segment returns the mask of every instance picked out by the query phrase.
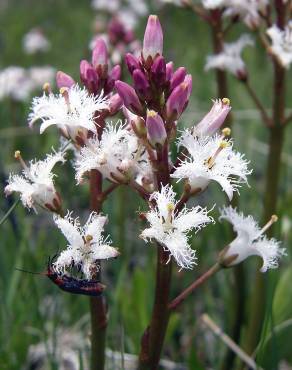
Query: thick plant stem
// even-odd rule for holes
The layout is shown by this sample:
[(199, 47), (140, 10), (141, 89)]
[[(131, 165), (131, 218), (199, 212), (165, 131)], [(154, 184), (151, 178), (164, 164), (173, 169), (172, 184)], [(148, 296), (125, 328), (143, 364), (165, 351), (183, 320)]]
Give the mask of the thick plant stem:
[[(172, 263), (168, 252), (160, 245), (158, 244), (155, 295), (151, 319), (149, 327), (145, 331), (142, 337), (138, 368), (140, 370), (154, 370), (158, 369), (159, 362), (162, 350), (169, 319), (169, 313), (168, 306), (170, 293), (171, 279), (171, 267)], [(157, 165), (155, 169), (157, 187), (159, 191), (162, 186), (169, 183), (168, 145), (167, 142), (163, 148), (157, 149)]]
[[(103, 370), (105, 366), (105, 349), (106, 339), (107, 317), (107, 312), (105, 299), (102, 295), (98, 297), (90, 297), (91, 330), (91, 363), (90, 370)], [(95, 211), (99, 213), (102, 207), (101, 200), (99, 196), (102, 192), (102, 177), (100, 173), (96, 170), (92, 170), (90, 176), (91, 210)], [(101, 280), (100, 271), (96, 275), (97, 280)]]
[[(280, 178), (281, 158), (284, 140), (284, 127), (282, 124), (284, 121), (285, 95), (285, 70), (275, 62), (274, 67), (274, 95), (273, 118), (273, 125), (269, 131), (269, 149), (266, 176), (266, 185), (264, 199), (263, 224), (277, 211), (278, 191)], [(249, 323), (244, 348), (248, 354), (253, 353), (259, 341), (262, 326), (264, 318), (266, 296), (264, 275), (257, 270), (254, 290), (252, 294)], [(273, 234), (273, 230), (271, 227), (267, 233), (270, 238)]]

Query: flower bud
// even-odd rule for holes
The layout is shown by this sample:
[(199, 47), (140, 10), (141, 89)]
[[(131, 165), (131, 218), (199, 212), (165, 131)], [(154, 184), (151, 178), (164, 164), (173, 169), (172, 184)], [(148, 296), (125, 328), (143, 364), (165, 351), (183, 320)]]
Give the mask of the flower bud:
[(119, 80), (115, 82), (115, 87), (118, 93), (123, 101), (123, 104), (130, 110), (134, 113), (138, 115), (142, 115), (143, 113), (143, 108), (137, 95), (133, 87), (132, 87), (126, 83), (123, 82)]
[(101, 37), (97, 39), (95, 46), (92, 53), (92, 64), (95, 69), (97, 69), (98, 66), (104, 66), (108, 64), (108, 52), (106, 44), (104, 40)]
[(145, 60), (147, 60), (150, 56), (153, 60), (157, 54), (162, 56), (163, 46), (163, 34), (161, 26), (158, 17), (155, 15), (150, 15), (147, 24), (144, 36), (143, 46), (143, 50), (142, 53)]
[(109, 111), (110, 115), (115, 115), (121, 108), (123, 104), (123, 102), (119, 94), (113, 94), (109, 100)]
[(180, 67), (174, 72), (170, 81), (170, 87), (171, 91), (181, 83), (183, 82), (186, 76), (186, 69), (184, 67)]
[(213, 101), (213, 105), (211, 109), (204, 117), (194, 128), (194, 134), (200, 136), (198, 135), (205, 136), (210, 136), (214, 134), (222, 125), (231, 109), (230, 103), (229, 99), (223, 98), (225, 99), (218, 99)]
[(162, 119), (158, 113), (152, 110), (147, 112), (146, 124), (147, 132), (147, 138), (149, 142), (154, 148), (158, 145), (162, 145), (165, 143), (167, 136), (164, 123)]
[(166, 80), (169, 81), (171, 80), (173, 73), (173, 62), (170, 62), (166, 64)]
[(133, 73), (133, 75), (134, 87), (136, 91), (141, 98), (142, 99), (148, 100), (151, 96), (151, 89), (149, 83), (144, 74), (141, 70), (135, 70)]
[(165, 83), (166, 77), (166, 66), (164, 58), (161, 56), (160, 56), (156, 58), (151, 68), (151, 77), (156, 85), (159, 87), (163, 85)]
[(130, 74), (132, 74), (135, 69), (140, 69), (139, 62), (137, 58), (133, 55), (129, 53), (127, 53), (125, 57), (125, 61)]
[(104, 94), (106, 95), (110, 93), (113, 89), (115, 85), (115, 81), (119, 79), (121, 75), (121, 69), (120, 65), (117, 65), (113, 67), (108, 76), (104, 89)]
[(188, 101), (189, 91), (189, 85), (185, 82), (183, 82), (174, 89), (168, 99), (166, 103), (166, 115), (167, 119), (172, 120), (177, 120), (182, 113), (185, 108)]
[(89, 92), (93, 93), (97, 93), (99, 89), (99, 78), (96, 72), (92, 66), (88, 61), (84, 60), (83, 59), (80, 63), (80, 78), (83, 84), (85, 85)]
[(75, 84), (75, 82), (73, 78), (69, 75), (61, 71), (58, 71), (56, 75), (56, 82), (57, 86), (59, 89), (63, 87), (65, 87), (69, 88)]

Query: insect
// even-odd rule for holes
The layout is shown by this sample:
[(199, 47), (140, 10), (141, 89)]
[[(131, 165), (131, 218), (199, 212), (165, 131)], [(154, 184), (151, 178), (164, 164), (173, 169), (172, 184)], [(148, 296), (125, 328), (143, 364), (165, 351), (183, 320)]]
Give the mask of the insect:
[(54, 258), (53, 259), (49, 259), (48, 264), (47, 271), (43, 273), (31, 272), (20, 269), (17, 270), (34, 274), (47, 276), (50, 280), (62, 290), (74, 294), (79, 294), (89, 296), (100, 296), (106, 287), (98, 281), (92, 280), (88, 280), (75, 278), (67, 275), (62, 275), (55, 270), (52, 262)]

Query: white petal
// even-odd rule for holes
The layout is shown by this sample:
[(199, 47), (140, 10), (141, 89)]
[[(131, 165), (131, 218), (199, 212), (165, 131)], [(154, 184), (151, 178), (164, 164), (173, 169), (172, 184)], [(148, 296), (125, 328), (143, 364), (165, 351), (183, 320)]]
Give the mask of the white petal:
[(83, 247), (84, 243), (84, 242), (80, 233), (78, 220), (73, 220), (70, 215), (69, 213), (65, 218), (63, 218), (59, 216), (54, 215), (54, 220), (56, 224), (68, 241), (70, 246), (74, 249), (74, 248), (78, 248)]

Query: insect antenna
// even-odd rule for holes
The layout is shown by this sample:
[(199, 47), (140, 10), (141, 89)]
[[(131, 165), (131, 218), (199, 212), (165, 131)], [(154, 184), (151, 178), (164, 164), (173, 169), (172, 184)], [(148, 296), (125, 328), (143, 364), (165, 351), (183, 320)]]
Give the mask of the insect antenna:
[(22, 272), (23, 272), (35, 275), (45, 275), (44, 273), (40, 272), (35, 272), (26, 270), (19, 268), (15, 268), (15, 270)]

